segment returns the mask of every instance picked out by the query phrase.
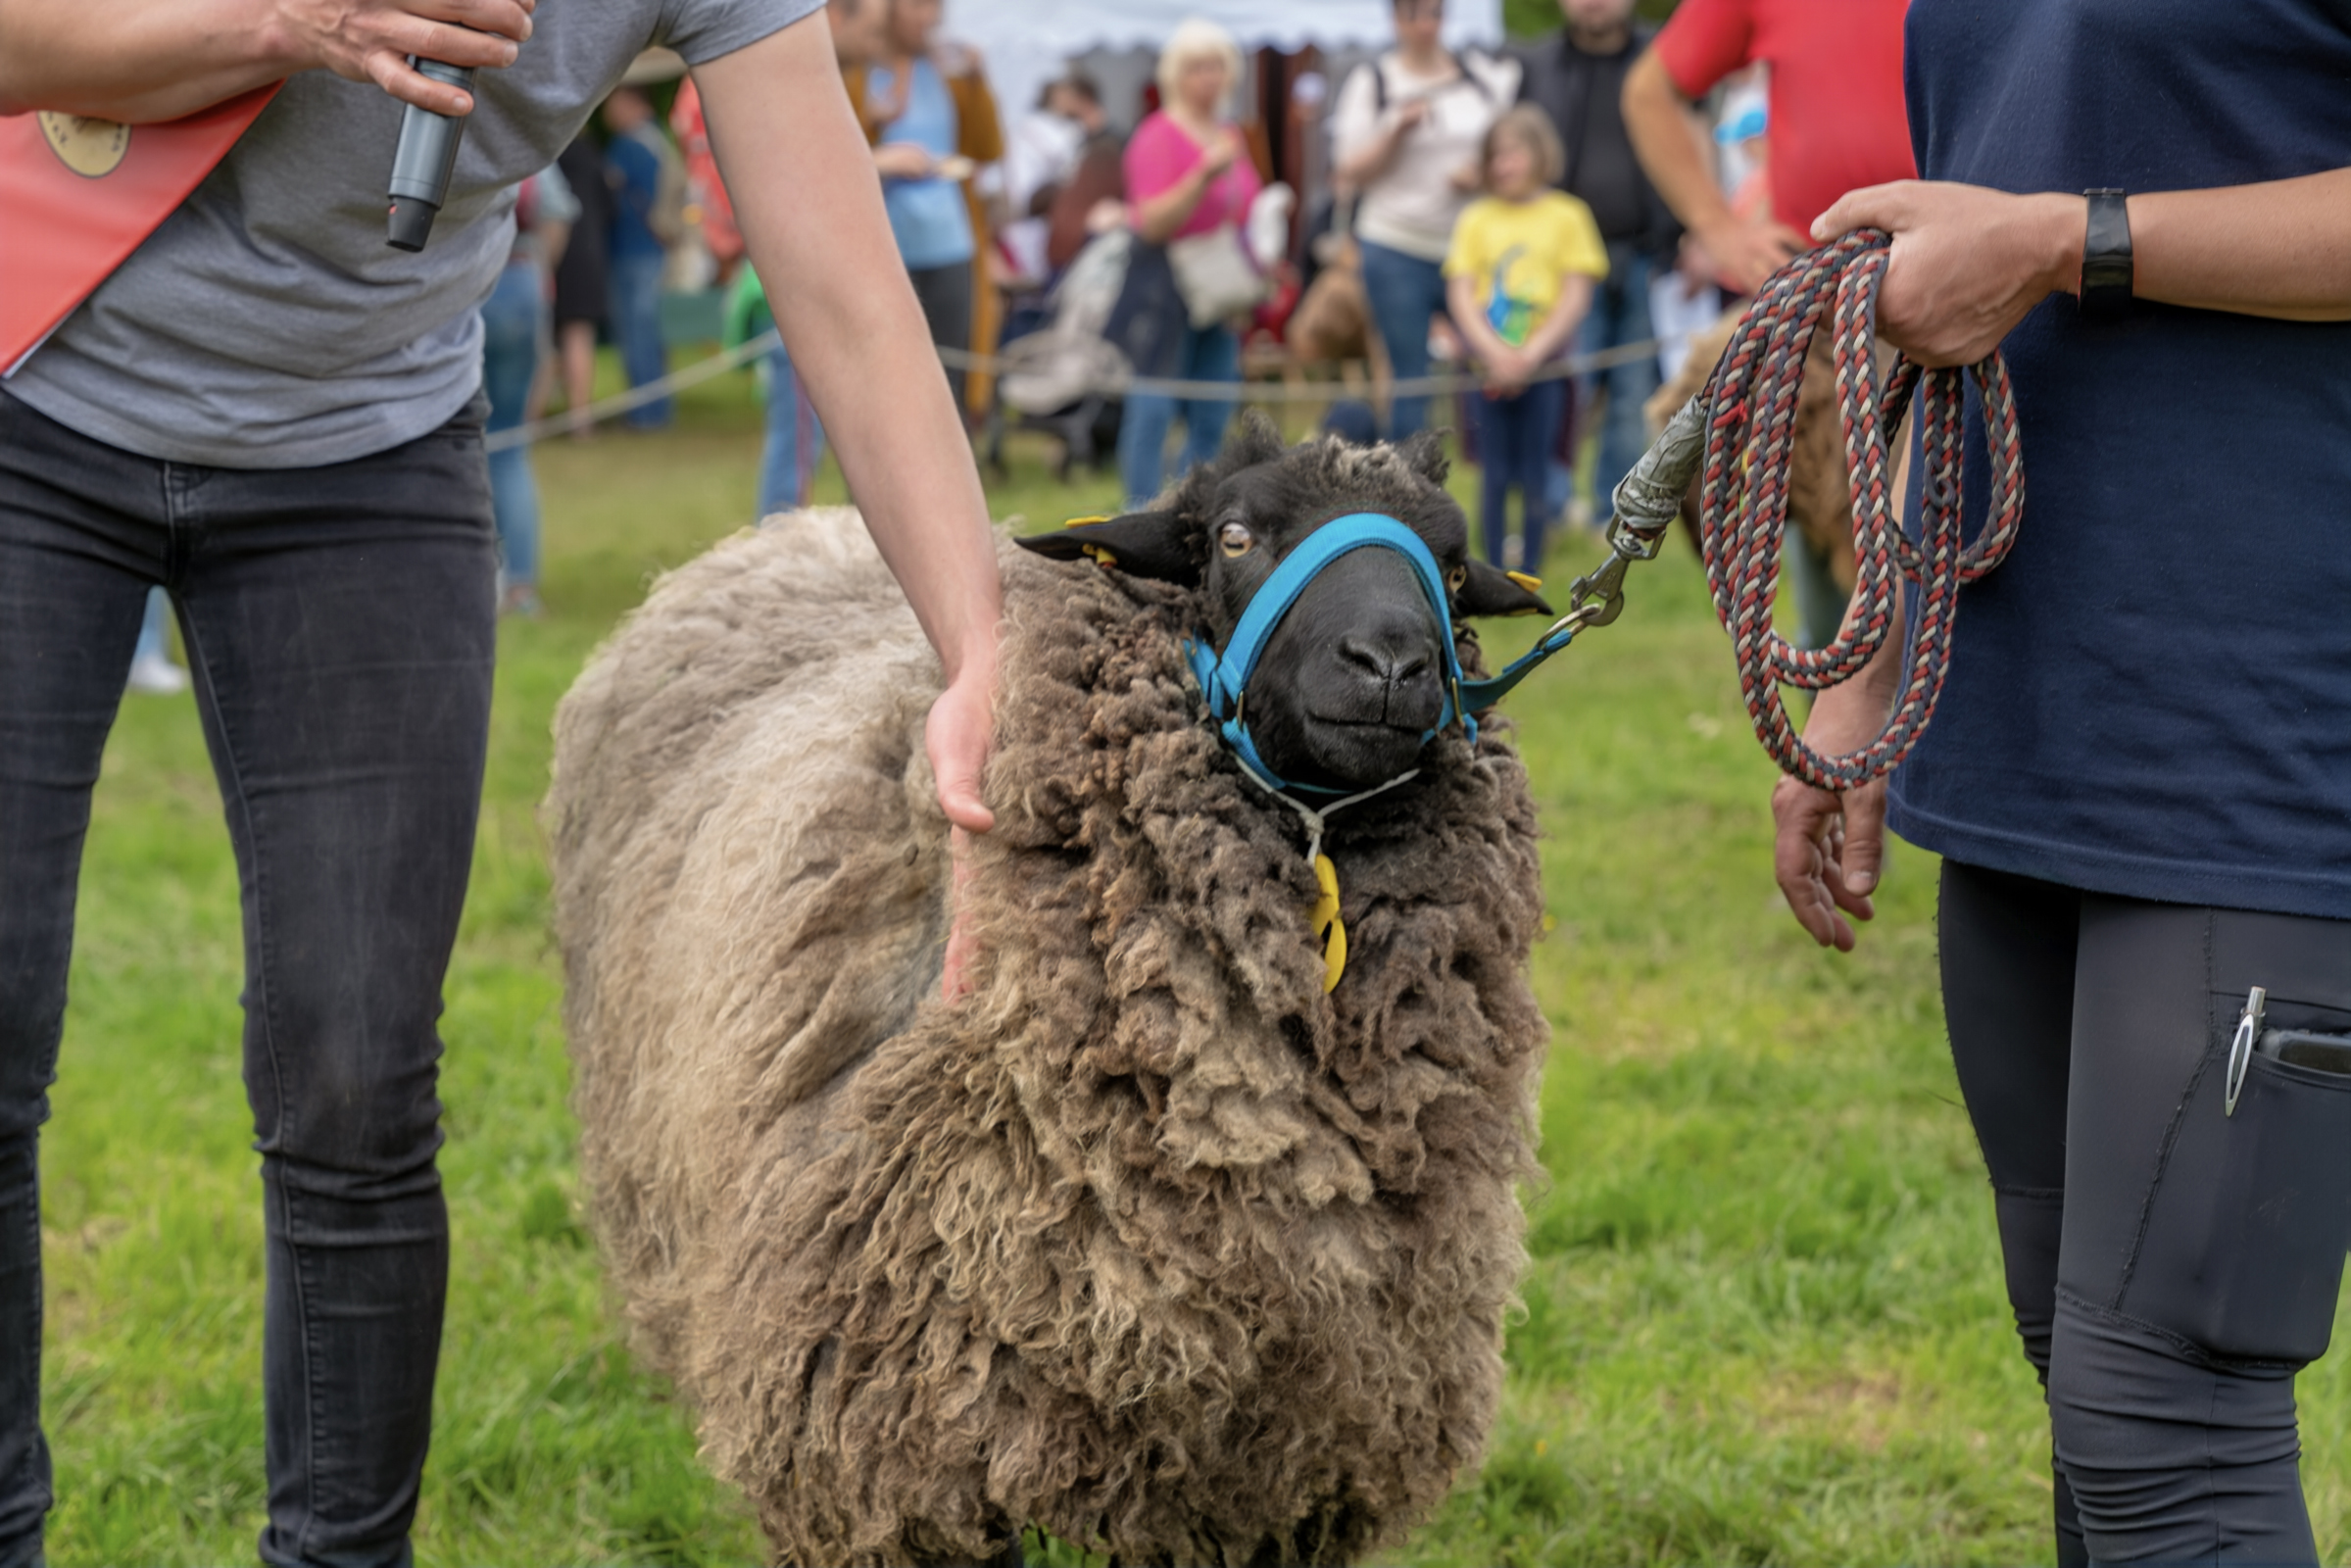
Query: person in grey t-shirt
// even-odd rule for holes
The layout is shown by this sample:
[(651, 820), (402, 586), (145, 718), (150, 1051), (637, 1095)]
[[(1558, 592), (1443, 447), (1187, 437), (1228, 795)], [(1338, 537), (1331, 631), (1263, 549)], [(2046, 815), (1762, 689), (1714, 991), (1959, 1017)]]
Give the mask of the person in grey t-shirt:
[[(812, 0), (596, 0), (533, 12), (533, 0), (156, 0), (95, 13), (80, 0), (12, 0), (0, 14), (0, 115), (51, 109), (139, 124), (173, 119), (274, 80), (285, 85), (216, 171), (0, 387), (0, 1564), (37, 1560), (52, 1489), (39, 1413), (40, 1288), (35, 1142), (62, 1030), (75, 881), (92, 790), (150, 585), (172, 591), (238, 858), (246, 937), (245, 1071), (263, 1163), (268, 1244), (265, 1353), (269, 1519), (259, 1549), (269, 1563), (406, 1563), (425, 1446), (449, 1265), (438, 1174), (437, 1012), (465, 885), (486, 752), (496, 557), (481, 441), (479, 307), (510, 255), (514, 184), (553, 161), (642, 48), (665, 43), (690, 64), (749, 249), (867, 519), (941, 658), (949, 680), (927, 726), (942, 808), (960, 830), (991, 826), (979, 794), (1001, 597), (978, 477), (886, 221), (876, 175)], [(448, 201), (421, 254), (386, 248), (385, 184), (404, 101), (470, 116)], [(470, 95), (421, 77), (410, 55), (482, 68)]]

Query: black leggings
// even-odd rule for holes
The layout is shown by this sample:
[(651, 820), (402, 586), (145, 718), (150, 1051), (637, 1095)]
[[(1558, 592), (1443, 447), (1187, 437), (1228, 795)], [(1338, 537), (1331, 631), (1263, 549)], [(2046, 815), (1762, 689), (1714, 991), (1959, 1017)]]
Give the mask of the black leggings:
[(2059, 1562), (2315, 1563), (2317, 1552), (2299, 1485), (2293, 1375), (2327, 1348), (2351, 1222), (2351, 1079), (2253, 1056), (2233, 1116), (2223, 1114), (2227, 1059), (2249, 986), (2266, 987), (2268, 1026), (2351, 1033), (2351, 921), (2152, 904), (1945, 862), (1940, 895), (1941, 968), (1947, 1019), (1960, 1083), (1991, 1176), (2010, 1296), (2025, 1350), (2045, 1387), (2054, 1437), (2055, 1517)]

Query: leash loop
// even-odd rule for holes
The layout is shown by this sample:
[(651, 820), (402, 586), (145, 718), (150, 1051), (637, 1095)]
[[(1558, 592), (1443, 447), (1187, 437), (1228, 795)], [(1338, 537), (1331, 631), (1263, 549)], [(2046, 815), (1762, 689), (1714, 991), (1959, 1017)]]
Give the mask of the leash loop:
[[(1700, 546), (1717, 614), (1734, 644), (1746, 708), (1758, 738), (1784, 771), (1816, 788), (1841, 792), (1886, 774), (1906, 757), (1931, 721), (1949, 663), (1958, 588), (1996, 568), (2014, 544), (2024, 505), (2021, 446), (2009, 374), (1997, 351), (1971, 368), (1925, 369), (1900, 355), (1881, 381), (1875, 351), (1876, 305), (1889, 258), (1888, 235), (1860, 229), (1796, 259), (1769, 279), (1740, 322), (1706, 388), (1699, 512)], [(1851, 611), (1834, 640), (1821, 650), (1794, 649), (1772, 626), (1787, 511), (1797, 394), (1807, 352), (1824, 318), (1832, 318), (1837, 394), (1850, 484), (1857, 578)], [(1916, 612), (1901, 693), (1881, 735), (1857, 752), (1835, 758), (1806, 745), (1788, 716), (1780, 687), (1820, 690), (1854, 677), (1880, 653), (1895, 625), (1905, 579), (1917, 585)], [(1993, 488), (1986, 523), (1972, 545), (1961, 528), (1965, 379), (1980, 390)], [(1915, 397), (1921, 433), (1922, 525), (1917, 542), (1903, 535), (1886, 445)]]

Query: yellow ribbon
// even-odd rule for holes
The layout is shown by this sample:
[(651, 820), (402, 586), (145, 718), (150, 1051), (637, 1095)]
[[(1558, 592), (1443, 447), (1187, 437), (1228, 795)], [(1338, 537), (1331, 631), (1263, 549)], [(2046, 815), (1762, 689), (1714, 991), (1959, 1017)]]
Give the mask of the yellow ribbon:
[(1326, 971), (1323, 988), (1326, 994), (1334, 991), (1344, 974), (1347, 954), (1347, 941), (1341, 910), (1339, 888), (1335, 864), (1327, 855), (1317, 853), (1312, 862), (1320, 894), (1308, 917), (1309, 929), (1322, 944)]

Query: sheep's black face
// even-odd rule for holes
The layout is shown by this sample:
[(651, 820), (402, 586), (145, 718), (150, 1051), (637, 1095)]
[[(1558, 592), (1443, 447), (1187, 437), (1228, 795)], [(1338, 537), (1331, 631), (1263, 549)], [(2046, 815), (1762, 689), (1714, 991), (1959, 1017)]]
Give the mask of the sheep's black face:
[[(1412, 767), (1425, 736), (1441, 716), (1445, 701), (1444, 627), (1407, 561), (1389, 549), (1363, 549), (1342, 556), (1307, 585), (1269, 638), (1248, 689), (1248, 722), (1259, 754), (1276, 774), (1298, 782), (1351, 790), (1371, 787)], [(1247, 467), (1218, 486), (1211, 514), (1203, 595), (1210, 630), (1219, 649), (1281, 560), (1335, 516), (1377, 508), (1351, 496), (1301, 495), (1285, 462)], [(1466, 531), (1457, 509), (1447, 503), (1400, 519), (1415, 529), (1452, 581), (1465, 572)]]
[[(1088, 554), (1113, 568), (1187, 584), (1199, 590), (1202, 628), (1221, 652), (1250, 601), (1284, 559), (1319, 527), (1353, 512), (1383, 513), (1413, 530), (1428, 546), (1446, 581), (1453, 617), (1548, 612), (1541, 599), (1503, 574), (1469, 559), (1466, 520), (1442, 485), (1445, 466), (1435, 438), (1361, 450), (1327, 440), (1284, 450), (1267, 425), (1251, 419), (1217, 462), (1190, 475), (1164, 509), (1022, 540), (1032, 550), (1066, 559)], [(1258, 754), (1274, 772), (1296, 782), (1345, 790), (1368, 789), (1411, 768), (1445, 703), (1444, 626), (1408, 561), (1390, 549), (1361, 549), (1345, 554), (1312, 579), (1270, 636), (1248, 686), (1246, 717)]]

